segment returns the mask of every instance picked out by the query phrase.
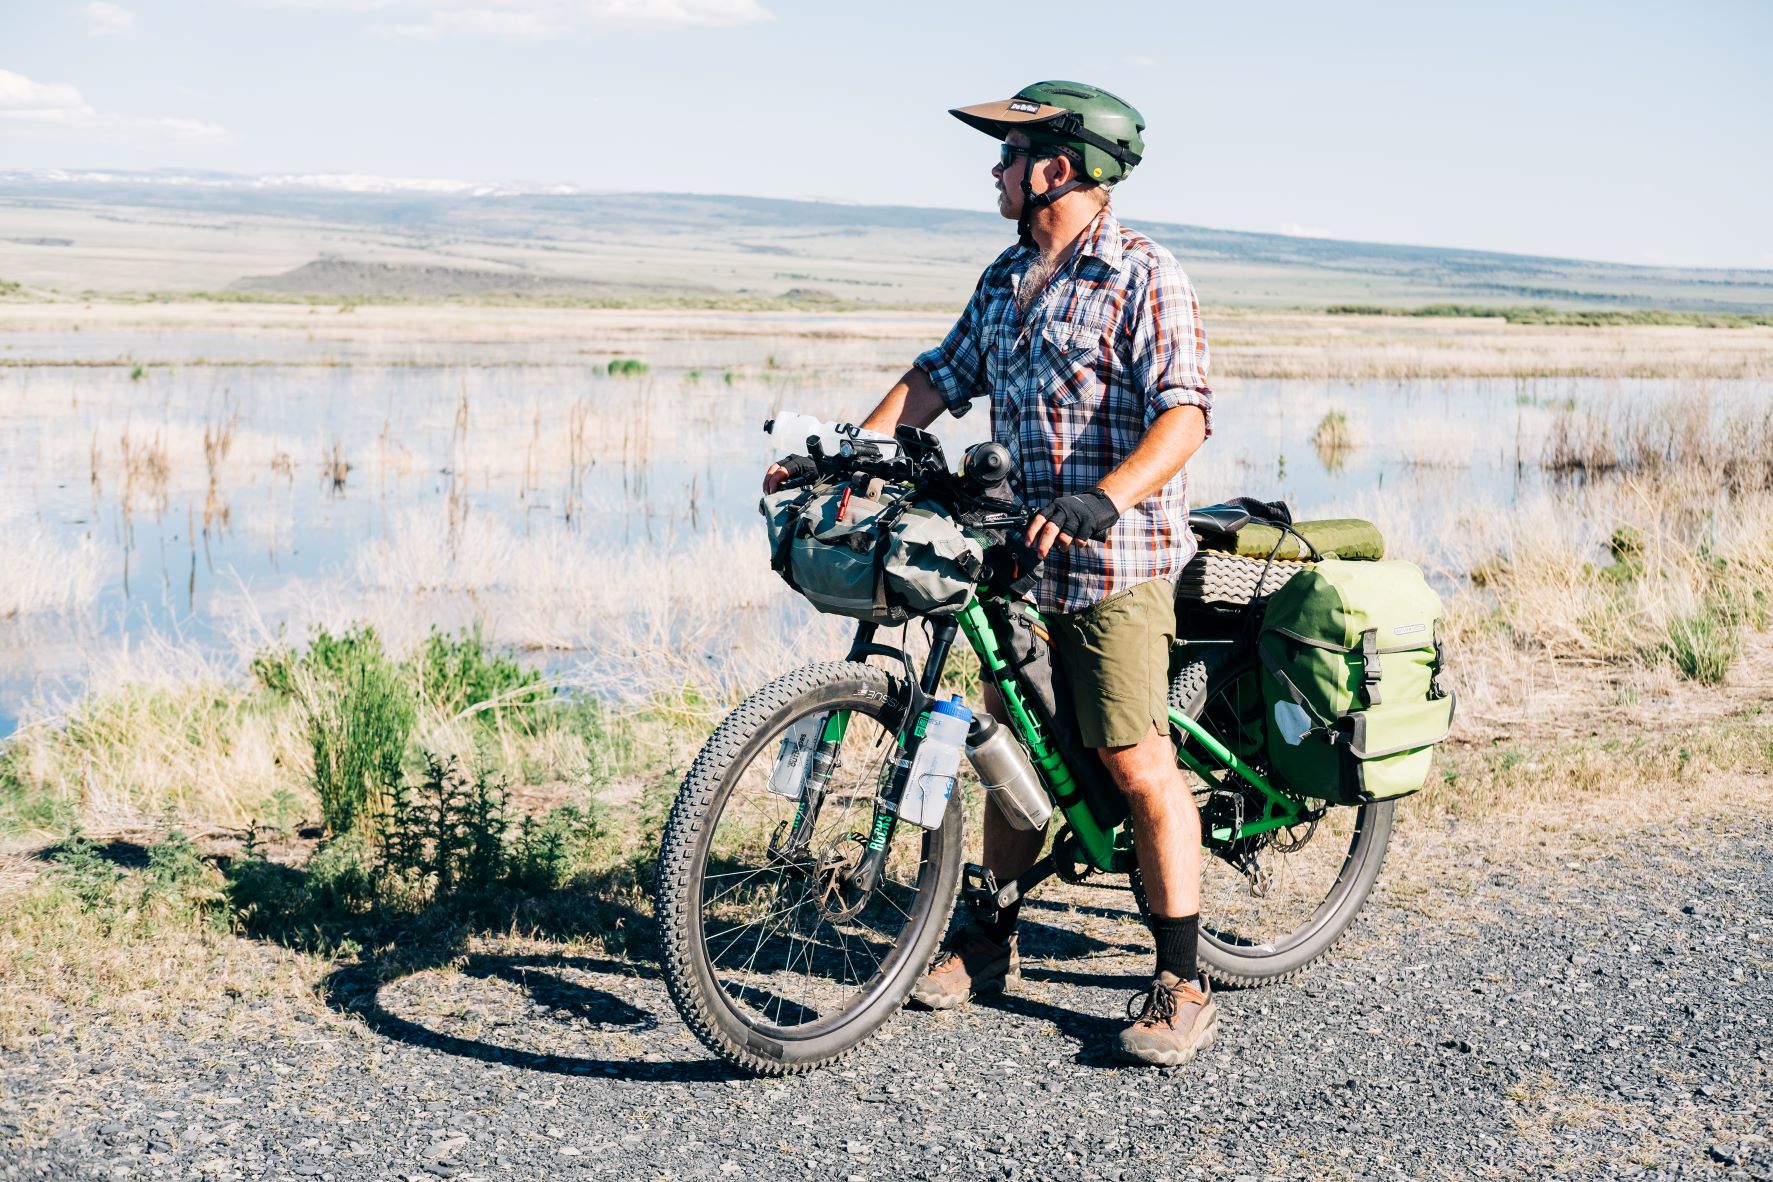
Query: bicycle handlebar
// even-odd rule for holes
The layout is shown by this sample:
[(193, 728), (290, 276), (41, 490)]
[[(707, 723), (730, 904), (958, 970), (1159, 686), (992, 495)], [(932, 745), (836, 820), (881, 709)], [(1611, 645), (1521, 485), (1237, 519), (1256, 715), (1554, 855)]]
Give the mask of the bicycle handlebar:
[[(964, 526), (995, 540), (986, 549), (986, 568), (979, 579), (980, 585), (1016, 595), (1028, 589), (1042, 560), (1022, 537), (1035, 511), (997, 494), (1008, 493), (1014, 470), (1000, 444), (975, 444), (957, 471), (949, 470), (940, 442), (925, 430), (901, 425), (890, 445), (870, 440), (847, 440), (836, 454), (826, 454), (814, 438), (808, 444), (816, 470), (813, 476), (784, 482), (780, 487), (799, 487), (822, 480), (873, 478), (892, 484), (910, 486), (905, 495), (936, 502)], [(969, 465), (979, 471), (969, 474)]]

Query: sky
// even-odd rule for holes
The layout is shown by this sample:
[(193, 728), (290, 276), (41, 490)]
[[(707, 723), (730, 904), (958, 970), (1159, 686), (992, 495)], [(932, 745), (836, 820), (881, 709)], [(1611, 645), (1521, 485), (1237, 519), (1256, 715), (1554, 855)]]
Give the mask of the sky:
[(1148, 122), (1146, 159), (1116, 194), (1122, 219), (1665, 265), (1773, 267), (1773, 6), (1768, 0), (1694, 0), (1686, 4), (1553, 0), (1530, 3), (1126, 3), (714, 0), (0, 0), (0, 169), (209, 169), (241, 173), (360, 174), (627, 191), (721, 193), (992, 210), (991, 145), (945, 113), (948, 107), (1006, 97), (1036, 79), (1079, 79), (1109, 88), (1139, 108)]

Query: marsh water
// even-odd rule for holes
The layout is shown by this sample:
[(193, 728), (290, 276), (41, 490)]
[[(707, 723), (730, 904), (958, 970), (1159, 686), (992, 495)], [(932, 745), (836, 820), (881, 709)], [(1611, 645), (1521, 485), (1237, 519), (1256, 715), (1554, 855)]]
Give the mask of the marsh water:
[[(760, 425), (782, 409), (847, 420), (861, 417), (938, 326), (934, 320), (796, 317), (790, 329), (646, 320), (570, 341), (321, 339), (215, 331), (14, 333), (0, 340), (0, 517), (13, 557), (0, 598), (0, 737), (26, 716), (74, 700), (93, 679), (127, 676), (134, 652), (190, 649), (229, 662), (272, 636), (357, 616), (412, 630), (484, 620), (494, 638), (553, 668), (596, 650), (606, 622), (667, 599), (679, 614), (766, 611), (786, 593), (769, 577), (756, 508), (759, 475), (775, 450)], [(1503, 511), (1554, 483), (1540, 463), (1552, 419), (1573, 408), (1678, 398), (1676, 382), (1579, 379), (1419, 381), (1230, 380), (1218, 386), (1213, 437), (1190, 470), (1195, 503), (1241, 494), (1289, 501), (1298, 516), (1357, 515), (1409, 525), (1393, 549), (1430, 563), (1447, 556), (1458, 516)], [(954, 449), (985, 436), (984, 407), (937, 430)], [(1765, 396), (1747, 384), (1712, 383), (1707, 397), (1729, 403)]]

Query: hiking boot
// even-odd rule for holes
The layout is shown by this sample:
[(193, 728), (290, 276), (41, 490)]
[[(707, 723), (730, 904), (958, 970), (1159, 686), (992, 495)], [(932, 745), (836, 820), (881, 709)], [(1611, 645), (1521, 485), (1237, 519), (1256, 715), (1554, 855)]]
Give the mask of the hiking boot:
[(933, 1010), (945, 1010), (961, 1006), (977, 994), (1003, 991), (1006, 985), (1021, 980), (1014, 933), (1005, 941), (998, 941), (975, 923), (968, 923), (951, 935), (924, 975), (912, 986), (911, 999)]
[(1134, 1023), (1119, 1034), (1115, 1050), (1117, 1058), (1156, 1065), (1180, 1065), (1191, 1061), (1200, 1050), (1211, 1044), (1216, 1034), (1218, 1010), (1211, 996), (1211, 987), (1203, 977), (1200, 983), (1181, 980), (1166, 971), (1157, 977), (1143, 998), (1144, 1006)]

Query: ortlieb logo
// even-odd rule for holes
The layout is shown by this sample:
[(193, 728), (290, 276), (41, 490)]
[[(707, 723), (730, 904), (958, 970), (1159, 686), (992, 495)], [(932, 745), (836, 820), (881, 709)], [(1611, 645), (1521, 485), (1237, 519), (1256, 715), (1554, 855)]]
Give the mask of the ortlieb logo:
[(1427, 630), (1428, 625), (1424, 623), (1403, 626), (1394, 629), (1394, 634), (1399, 636), (1420, 633)]

